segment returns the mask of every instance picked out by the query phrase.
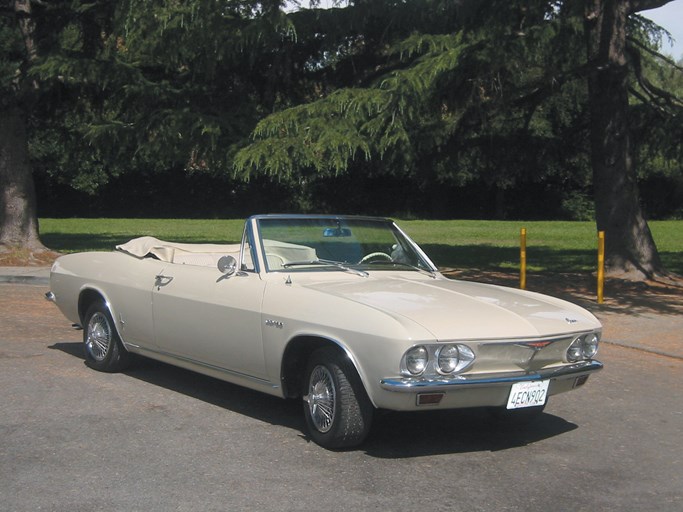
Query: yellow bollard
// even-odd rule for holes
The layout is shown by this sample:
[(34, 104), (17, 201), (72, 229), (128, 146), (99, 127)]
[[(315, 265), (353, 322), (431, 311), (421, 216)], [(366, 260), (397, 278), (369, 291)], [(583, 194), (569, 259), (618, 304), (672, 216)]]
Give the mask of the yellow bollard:
[(526, 236), (527, 236), (525, 228), (521, 228), (520, 233), (520, 289), (525, 290), (526, 288)]
[(597, 302), (601, 305), (604, 301), (604, 273), (605, 251), (605, 231), (598, 231), (598, 259), (597, 282)]

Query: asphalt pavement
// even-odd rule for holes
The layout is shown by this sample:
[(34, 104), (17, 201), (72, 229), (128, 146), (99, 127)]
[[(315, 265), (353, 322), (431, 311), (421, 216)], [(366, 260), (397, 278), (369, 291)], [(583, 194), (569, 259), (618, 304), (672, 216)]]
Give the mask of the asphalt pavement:
[[(377, 414), (370, 437), (359, 449), (338, 452), (321, 449), (306, 436), (300, 401), (286, 401), (141, 357), (126, 372), (110, 374), (91, 370), (83, 362), (82, 335), (43, 296), (49, 285), (0, 284), (0, 511), (101, 512), (223, 512), (227, 510), (298, 511), (324, 509), (329, 512), (356, 510), (487, 512), (599, 511), (604, 512), (683, 511), (683, 444), (679, 441), (683, 410), (683, 359), (661, 356), (608, 342), (602, 345), (599, 358), (606, 366), (580, 389), (553, 398), (537, 420), (524, 426), (494, 421), (480, 410)], [(623, 300), (610, 299), (624, 310), (605, 321), (605, 338), (619, 340), (620, 330), (638, 330), (649, 343), (680, 332), (667, 331), (681, 315), (666, 308), (625, 308)], [(11, 276), (23, 282), (47, 276), (18, 270)]]

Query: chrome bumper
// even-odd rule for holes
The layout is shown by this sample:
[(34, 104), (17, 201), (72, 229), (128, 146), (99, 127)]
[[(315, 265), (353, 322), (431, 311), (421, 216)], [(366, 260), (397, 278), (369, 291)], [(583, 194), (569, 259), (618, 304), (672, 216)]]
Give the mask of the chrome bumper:
[(598, 361), (592, 360), (564, 366), (538, 370), (539, 371), (485, 374), (461, 375), (446, 379), (404, 378), (389, 378), (380, 380), (380, 384), (383, 389), (396, 392), (447, 391), (451, 389), (477, 387), (508, 386), (518, 382), (543, 380), (583, 376), (601, 370), (604, 365)]

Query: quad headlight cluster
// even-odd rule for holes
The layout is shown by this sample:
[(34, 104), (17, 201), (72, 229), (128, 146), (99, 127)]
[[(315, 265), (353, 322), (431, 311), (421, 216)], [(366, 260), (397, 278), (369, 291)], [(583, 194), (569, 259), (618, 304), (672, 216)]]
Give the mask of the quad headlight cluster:
[(440, 344), (420, 345), (410, 348), (404, 355), (401, 362), (401, 373), (405, 376), (415, 377), (424, 375), (441, 376), (445, 376), (459, 373), (468, 367), (474, 362), (475, 356), (471, 348), (463, 344), (458, 343), (456, 344)]
[(589, 333), (576, 337), (568, 348), (566, 355), (569, 362), (576, 362), (584, 360), (590, 360), (597, 354), (599, 342), (599, 333)]

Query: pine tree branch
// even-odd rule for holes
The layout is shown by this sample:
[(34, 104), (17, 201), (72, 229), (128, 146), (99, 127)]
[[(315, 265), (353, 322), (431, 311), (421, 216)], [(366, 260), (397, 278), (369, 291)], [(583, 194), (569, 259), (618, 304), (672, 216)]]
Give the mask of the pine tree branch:
[(645, 10), (649, 10), (658, 8), (671, 2), (673, 0), (630, 0), (630, 8), (629, 10), (631, 14)]
[(660, 59), (669, 65), (679, 70), (679, 71), (683, 71), (683, 67), (679, 65), (674, 61), (668, 57), (659, 52), (654, 50), (641, 42), (637, 39), (631, 37), (627, 37), (627, 41), (631, 44), (637, 46), (640, 50), (644, 51), (657, 58)]
[(547, 77), (530, 92), (519, 97), (511, 103), (515, 106), (536, 105), (552, 95), (560, 89), (568, 82), (577, 79), (585, 78), (589, 73), (597, 68), (596, 64), (590, 62), (565, 72)]
[(655, 105), (657, 108), (665, 111), (666, 107), (673, 108), (683, 108), (683, 101), (673, 94), (658, 87), (653, 84), (644, 76), (642, 68), (642, 62), (641, 55), (637, 48), (627, 45), (626, 50), (632, 61), (635, 75), (639, 85), (649, 98), (648, 104)]

